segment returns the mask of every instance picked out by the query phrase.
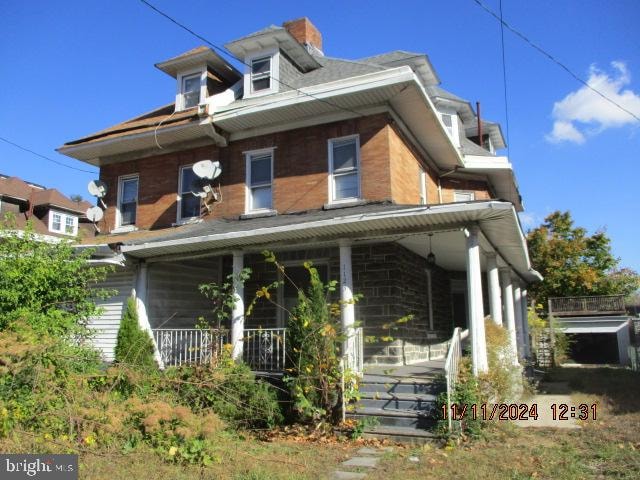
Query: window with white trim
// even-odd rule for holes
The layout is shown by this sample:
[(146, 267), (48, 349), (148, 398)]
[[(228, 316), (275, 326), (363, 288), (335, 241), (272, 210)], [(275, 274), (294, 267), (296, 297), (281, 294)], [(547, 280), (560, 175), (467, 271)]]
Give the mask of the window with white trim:
[(359, 149), (359, 135), (330, 139), (328, 143), (329, 148), (330, 202), (338, 202), (356, 200), (360, 198)]
[(273, 149), (246, 152), (246, 166), (247, 176), (246, 180), (247, 188), (247, 213), (259, 211), (268, 211), (272, 209), (273, 158)]
[(201, 204), (201, 199), (193, 193), (193, 184), (198, 179), (197, 175), (193, 172), (192, 165), (180, 167), (177, 206), (177, 218), (178, 222), (195, 218), (200, 216)]
[(455, 146), (460, 146), (459, 136), (458, 129), (458, 117), (456, 114), (448, 113), (441, 113), (441, 118), (449, 136), (453, 142)]
[(263, 90), (271, 89), (272, 56), (266, 56), (257, 58), (251, 60), (251, 92), (254, 93)]
[(53, 210), (51, 210), (49, 216), (49, 231), (62, 234), (73, 236), (77, 235), (78, 229), (78, 216), (68, 214)]
[(426, 171), (422, 168), (420, 168), (419, 175), (420, 202), (421, 205), (427, 205), (427, 180)]
[(180, 85), (180, 106), (179, 110), (183, 110), (197, 106), (200, 102), (201, 98), (201, 82), (202, 72), (196, 72), (198, 73), (189, 74), (181, 76)]
[(131, 175), (127, 176), (119, 177), (118, 192), (117, 227), (126, 226), (134, 226), (136, 222), (136, 218), (138, 199), (138, 191), (139, 179), (138, 175)]
[(454, 191), (454, 202), (465, 202), (474, 201), (475, 199), (475, 193), (472, 191)]

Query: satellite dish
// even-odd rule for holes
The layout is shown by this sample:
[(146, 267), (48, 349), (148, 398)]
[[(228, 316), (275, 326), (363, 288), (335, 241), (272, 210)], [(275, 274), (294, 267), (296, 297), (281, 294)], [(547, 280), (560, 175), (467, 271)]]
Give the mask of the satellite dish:
[(89, 220), (94, 223), (99, 221), (103, 218), (104, 214), (102, 209), (101, 208), (97, 206), (93, 206), (93, 207), (88, 208), (86, 212), (86, 215)]
[(221, 166), (219, 161), (203, 160), (194, 164), (192, 168), (195, 174), (199, 177), (203, 179), (213, 180), (219, 176), (222, 172)]
[(190, 187), (191, 193), (196, 196), (204, 199), (211, 190), (211, 186), (209, 184), (209, 180), (204, 178), (197, 178), (192, 181)]
[(105, 196), (107, 192), (107, 187), (106, 183), (100, 180), (91, 180), (88, 185), (88, 190), (91, 195), (98, 198), (101, 198)]

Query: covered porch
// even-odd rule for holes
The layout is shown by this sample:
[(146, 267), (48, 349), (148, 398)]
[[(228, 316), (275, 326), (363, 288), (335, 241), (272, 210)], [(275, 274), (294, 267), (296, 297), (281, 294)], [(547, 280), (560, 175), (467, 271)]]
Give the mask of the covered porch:
[[(249, 316), (245, 310), (258, 289), (280, 279), (274, 265), (265, 263), (260, 252), (268, 248), (294, 277), (302, 279), (304, 261), (311, 261), (325, 280), (340, 280), (335, 300), (342, 300), (341, 324), (348, 337), (343, 346), (344, 360), (358, 372), (366, 365), (407, 365), (444, 358), (455, 326), (470, 330), (474, 372), (487, 370), (484, 318), (487, 314), (510, 331), (514, 350), (522, 358), (528, 356), (525, 285), (539, 277), (530, 268), (522, 231), (511, 203), (490, 201), (419, 207), (378, 204), (302, 214), (227, 222), (223, 225), (208, 222), (192, 226), (189, 232), (142, 243), (123, 244), (121, 249), (133, 274), (141, 325), (154, 336), (159, 363), (166, 365), (207, 361), (212, 343), (230, 344), (233, 357), (244, 361), (258, 371), (281, 371), (287, 364), (287, 311), (275, 305), (290, 306), (297, 296), (285, 287), (279, 288), (275, 302), (258, 302)], [(194, 328), (197, 319), (210, 313), (211, 304), (198, 290), (199, 284), (222, 281), (229, 273), (238, 273), (247, 266), (253, 273), (247, 282), (233, 282), (236, 302), (232, 317), (219, 335)], [(394, 325), (394, 321), (410, 314), (410, 322)], [(362, 299), (353, 305), (353, 294), (362, 294)]]

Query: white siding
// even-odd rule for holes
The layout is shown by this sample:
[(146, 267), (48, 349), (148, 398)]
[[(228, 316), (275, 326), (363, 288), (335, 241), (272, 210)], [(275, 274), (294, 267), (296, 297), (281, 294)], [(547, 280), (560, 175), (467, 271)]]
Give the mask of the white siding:
[(219, 281), (220, 262), (219, 258), (186, 261), (155, 263), (149, 265), (148, 282), (147, 312), (151, 328), (194, 328), (199, 316), (211, 317), (211, 301), (201, 294), (198, 288), (200, 284), (215, 282)]
[(123, 312), (127, 299), (131, 295), (134, 284), (134, 270), (119, 267), (116, 271), (111, 273), (106, 280), (98, 285), (98, 288), (103, 288), (109, 290), (116, 290), (116, 294), (109, 298), (102, 300), (97, 300), (96, 305), (102, 308), (103, 312), (100, 316), (90, 319), (88, 327), (94, 331), (93, 343), (96, 348), (102, 352), (102, 356), (105, 361), (113, 361), (118, 331)]

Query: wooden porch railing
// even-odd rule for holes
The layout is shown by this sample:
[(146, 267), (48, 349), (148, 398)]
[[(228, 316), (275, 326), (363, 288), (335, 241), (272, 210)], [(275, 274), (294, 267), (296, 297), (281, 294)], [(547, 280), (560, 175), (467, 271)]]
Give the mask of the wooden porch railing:
[(460, 327), (456, 327), (451, 338), (444, 366), (446, 383), (447, 412), (448, 426), (449, 431), (452, 431), (451, 404), (451, 398), (455, 390), (457, 384), (461, 358), (462, 358), (462, 340), (468, 337), (469, 331), (467, 330), (462, 331)]
[(554, 316), (595, 315), (614, 314), (623, 314), (626, 312), (624, 299), (624, 295), (609, 295), (607, 296), (588, 296), (566, 297), (555, 297), (549, 298), (549, 315)]

